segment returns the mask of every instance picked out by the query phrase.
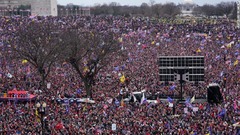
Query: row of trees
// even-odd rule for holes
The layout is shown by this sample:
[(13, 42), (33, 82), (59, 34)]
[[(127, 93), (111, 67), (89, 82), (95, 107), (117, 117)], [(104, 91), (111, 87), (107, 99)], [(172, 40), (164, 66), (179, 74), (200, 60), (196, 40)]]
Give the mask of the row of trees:
[[(181, 9), (183, 5), (181, 4), (177, 5), (173, 3), (169, 3), (163, 4), (153, 2), (155, 1), (150, 1), (150, 3), (143, 3), (139, 6), (122, 6), (119, 4), (115, 2), (109, 3), (111, 4), (95, 5), (95, 6), (91, 8), (91, 13), (95, 15), (103, 15), (101, 14), (108, 15), (123, 15), (127, 16), (134, 15), (148, 16), (161, 17), (173, 17), (181, 14)], [(189, 4), (187, 5), (194, 6), (193, 13), (195, 15), (203, 15), (208, 17), (213, 16), (222, 16), (226, 15), (226, 16), (231, 18), (236, 19), (237, 15), (237, 6), (236, 2), (221, 2), (221, 3), (214, 5), (204, 4), (206, 5), (200, 6), (196, 5), (187, 3)]]
[(91, 8), (91, 13), (95, 15), (119, 15), (130, 16), (134, 15), (141, 16), (159, 16), (157, 17), (164, 16), (176, 16), (176, 15), (181, 13), (181, 11), (179, 7), (175, 4), (174, 3), (160, 4), (155, 4), (153, 3), (150, 5), (146, 3), (143, 3), (139, 6), (122, 6), (115, 2), (113, 2), (108, 5), (106, 4), (101, 5), (97, 5)]
[(222, 2), (218, 4), (214, 6), (215, 5), (206, 5), (208, 4), (194, 8), (194, 12), (192, 12), (196, 15), (200, 15), (203, 14), (201, 15), (212, 16), (225, 16), (232, 19), (237, 19), (237, 3), (235, 2)]
[(106, 66), (112, 57), (113, 53), (115, 55), (121, 54), (121, 48), (119, 44), (115, 33), (110, 31), (100, 32), (93, 30), (84, 30), (84, 28), (76, 28), (72, 27), (60, 29), (54, 24), (50, 23), (31, 22), (18, 28), (14, 34), (14, 38), (11, 39), (12, 48), (16, 54), (17, 58), (23, 60), (27, 60), (32, 66), (36, 68), (38, 72), (42, 79), (41, 86), (43, 88), (45, 88), (45, 81), (51, 71), (52, 66), (57, 62), (61, 63), (66, 62), (71, 65), (73, 69), (77, 72), (84, 84), (86, 92), (88, 97), (92, 97), (92, 92), (91, 88), (94, 82), (94, 78), (101, 69)]

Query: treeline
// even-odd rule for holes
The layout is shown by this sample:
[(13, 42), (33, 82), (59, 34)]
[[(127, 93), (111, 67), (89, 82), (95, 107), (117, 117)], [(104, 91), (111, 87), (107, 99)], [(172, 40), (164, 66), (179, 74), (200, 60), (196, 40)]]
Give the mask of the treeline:
[[(132, 16), (144, 16), (165, 17), (174, 17), (180, 15), (181, 15), (182, 4), (177, 5), (174, 3), (165, 3), (167, 4), (155, 3), (154, 1), (150, 1), (150, 3), (143, 3), (139, 6), (123, 6), (115, 2), (113, 2), (109, 4), (98, 4), (91, 8), (91, 14), (96, 15), (110, 15), (117, 16), (115, 15)], [(214, 5), (212, 5), (206, 4), (202, 6), (195, 5), (193, 4), (189, 6), (194, 6), (193, 13), (194, 15), (201, 16), (209, 17), (212, 16), (225, 16), (232, 19), (236, 19), (237, 17), (237, 4), (234, 2), (221, 2), (221, 3)]]
[(106, 4), (101, 5), (97, 5), (91, 8), (91, 14), (96, 15), (113, 15), (134, 16), (155, 16), (157, 17), (162, 16), (166, 17), (167, 16), (171, 16), (169, 17), (175, 16), (181, 13), (181, 10), (179, 6), (173, 3), (160, 4), (156, 4), (152, 3), (152, 4), (143, 3), (139, 6), (122, 6), (119, 4), (115, 2), (113, 2), (108, 5)]
[(194, 8), (194, 14), (197, 15), (204, 15), (208, 17), (213, 16), (225, 16), (231, 19), (237, 19), (237, 3), (235, 2), (221, 2), (221, 3), (214, 5), (210, 5), (208, 4)]

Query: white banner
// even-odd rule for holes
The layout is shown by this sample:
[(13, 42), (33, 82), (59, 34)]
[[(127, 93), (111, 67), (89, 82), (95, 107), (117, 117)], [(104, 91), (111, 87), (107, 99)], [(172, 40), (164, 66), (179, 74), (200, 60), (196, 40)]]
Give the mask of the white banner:
[(115, 131), (116, 131), (116, 124), (112, 124), (112, 130)]
[(51, 85), (51, 83), (47, 83), (47, 89), (50, 89)]

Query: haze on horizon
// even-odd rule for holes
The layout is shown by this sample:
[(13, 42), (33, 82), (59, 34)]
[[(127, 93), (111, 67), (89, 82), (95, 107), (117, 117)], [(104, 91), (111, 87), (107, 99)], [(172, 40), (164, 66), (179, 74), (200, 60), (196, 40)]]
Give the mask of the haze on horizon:
[[(143, 3), (147, 3), (149, 4), (151, 0), (97, 0), (99, 1), (93, 0), (88, 0), (84, 1), (80, 0), (57, 0), (59, 5), (66, 5), (71, 3), (76, 5), (87, 6), (93, 6), (97, 4), (110, 4), (111, 2), (115, 2), (120, 4), (121, 5), (127, 5), (131, 6), (134, 5), (139, 6)], [(192, 2), (201, 6), (205, 4), (209, 4), (213, 5), (217, 4), (221, 2), (233, 2), (238, 0), (152, 0), (156, 3), (163, 3), (161, 4), (172, 2), (176, 4), (181, 4), (185, 2)]]

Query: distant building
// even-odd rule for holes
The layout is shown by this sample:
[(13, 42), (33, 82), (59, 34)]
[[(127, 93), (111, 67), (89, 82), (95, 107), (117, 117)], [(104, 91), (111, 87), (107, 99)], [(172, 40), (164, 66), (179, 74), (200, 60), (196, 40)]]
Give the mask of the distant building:
[(6, 14), (12, 11), (15, 11), (17, 9), (22, 5), (30, 5), (31, 7), (31, 13), (32, 15), (47, 16), (57, 16), (58, 11), (57, 8), (57, 0), (0, 0), (0, 15), (8, 15)]
[(16, 9), (22, 5), (30, 5), (30, 1), (28, 0), (0, 0), (0, 16), (5, 16), (13, 14), (17, 12)]
[(195, 7), (197, 7), (196, 3), (195, 5), (194, 2), (191, 0), (184, 0), (184, 3), (182, 4), (180, 4), (181, 14), (181, 16), (185, 17), (188, 16), (193, 16), (193, 11)]
[[(29, 15), (48, 16), (66, 16), (71, 15), (86, 16), (90, 16), (91, 12), (89, 7), (82, 7), (71, 3), (66, 6), (57, 5), (57, 0), (0, 0), (0, 16), (21, 15)], [(20, 7), (28, 5), (26, 6), (28, 7), (26, 10), (26, 7), (23, 9)]]
[(32, 15), (45, 16), (56, 16), (58, 15), (57, 12), (58, 14), (57, 9), (57, 0), (32, 0), (31, 5), (31, 13)]
[(91, 14), (91, 9), (88, 7), (83, 7), (76, 5), (69, 3), (71, 4), (69, 4), (66, 6), (58, 5), (58, 15), (61, 16), (90, 16)]
[(21, 5), (31, 5), (30, 0), (0, 0), (0, 8), (13, 9), (19, 7)]

